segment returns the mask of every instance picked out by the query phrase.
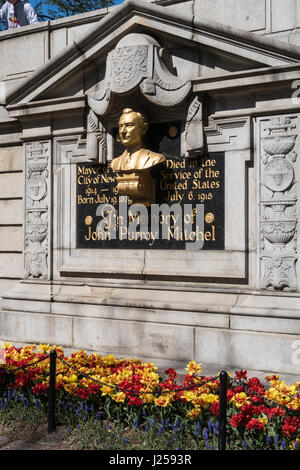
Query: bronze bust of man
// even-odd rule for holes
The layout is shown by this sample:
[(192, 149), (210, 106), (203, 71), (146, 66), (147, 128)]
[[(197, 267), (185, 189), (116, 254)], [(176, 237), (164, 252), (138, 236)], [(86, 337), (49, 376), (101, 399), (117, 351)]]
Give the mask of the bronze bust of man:
[(143, 170), (148, 169), (165, 161), (165, 157), (164, 156), (143, 148), (143, 138), (148, 130), (149, 126), (145, 118), (141, 113), (133, 111), (131, 108), (124, 109), (119, 121), (119, 139), (126, 148), (122, 155), (112, 160), (111, 166), (114, 172), (131, 172), (135, 170)]
[(138, 203), (148, 206), (155, 202), (155, 193), (156, 186), (155, 181), (150, 171), (154, 167), (165, 161), (165, 157), (149, 150), (143, 147), (143, 138), (147, 131), (149, 126), (145, 118), (141, 113), (133, 111), (131, 108), (124, 109), (119, 121), (119, 140), (126, 148), (122, 155), (112, 160), (111, 165), (112, 170), (117, 173), (117, 188), (119, 194), (128, 196), (133, 202)]

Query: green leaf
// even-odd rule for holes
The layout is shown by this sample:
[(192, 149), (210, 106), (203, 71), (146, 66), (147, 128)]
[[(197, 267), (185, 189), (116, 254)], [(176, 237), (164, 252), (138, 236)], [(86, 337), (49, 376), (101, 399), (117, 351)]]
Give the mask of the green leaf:
[(255, 450), (255, 446), (254, 446), (252, 441), (251, 439), (246, 437), (245, 435), (244, 438), (244, 439), (247, 444), (251, 450)]

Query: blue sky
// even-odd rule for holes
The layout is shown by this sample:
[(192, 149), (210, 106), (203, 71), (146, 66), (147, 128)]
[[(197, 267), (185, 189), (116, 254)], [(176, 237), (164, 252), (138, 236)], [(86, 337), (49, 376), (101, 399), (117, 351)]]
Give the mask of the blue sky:
[[(42, 3), (41, 8), (41, 12), (46, 15), (47, 15), (47, 10), (48, 10), (47, 6)], [(28, 0), (33, 6), (34, 8), (35, 6), (35, 5), (39, 3), (39, 0)], [(126, 0), (115, 0), (114, 3), (114, 5), (118, 5), (124, 2)], [(1, 4), (1, 0), (0, 0), (0, 4)]]
[[(43, 6), (43, 3), (40, 10), (43, 14), (47, 15), (47, 7)], [(39, 3), (39, 0), (29, 0), (30, 3), (35, 7), (36, 4)], [(124, 2), (126, 0), (115, 0), (114, 5), (118, 5)], [(0, 32), (3, 28), (4, 30), (4, 23), (3, 25), (0, 21)], [(0, 8), (2, 5), (2, 0), (0, 0)]]

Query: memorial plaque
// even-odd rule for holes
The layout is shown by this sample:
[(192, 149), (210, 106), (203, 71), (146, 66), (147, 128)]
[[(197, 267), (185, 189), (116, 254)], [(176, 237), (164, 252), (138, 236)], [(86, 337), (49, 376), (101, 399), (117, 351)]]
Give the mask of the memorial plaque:
[[(224, 250), (224, 153), (216, 153), (189, 159), (181, 157), (180, 140), (181, 131), (180, 123), (170, 123), (165, 125), (153, 126), (148, 134), (148, 143), (151, 150), (163, 153), (166, 158), (165, 162), (152, 170), (156, 181), (156, 203), (149, 207), (133, 204), (130, 198), (118, 195), (116, 175), (109, 164), (105, 166), (88, 163), (77, 164), (77, 248), (124, 249), (220, 250)], [(125, 148), (116, 142), (114, 156), (120, 155)]]

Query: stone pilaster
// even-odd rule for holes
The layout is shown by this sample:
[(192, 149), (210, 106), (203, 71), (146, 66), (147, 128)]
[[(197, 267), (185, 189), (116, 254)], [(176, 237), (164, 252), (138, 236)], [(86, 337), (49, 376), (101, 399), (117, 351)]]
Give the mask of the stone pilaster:
[(297, 119), (296, 115), (286, 116), (282, 115), (261, 120), (260, 147), (261, 156), (260, 161), (260, 245), (261, 285), (262, 289), (271, 288), (278, 290), (297, 290), (297, 273), (296, 266), (298, 258), (297, 238), (298, 213), (297, 208), (299, 184), (297, 176), (298, 166), (296, 148), (298, 138)]
[(51, 142), (49, 140), (26, 143), (25, 146), (25, 205), (24, 210), (25, 214), (24, 227), (24, 278), (49, 279), (50, 275), (49, 249), (50, 239), (50, 185), (51, 173), (50, 169), (51, 161)]

